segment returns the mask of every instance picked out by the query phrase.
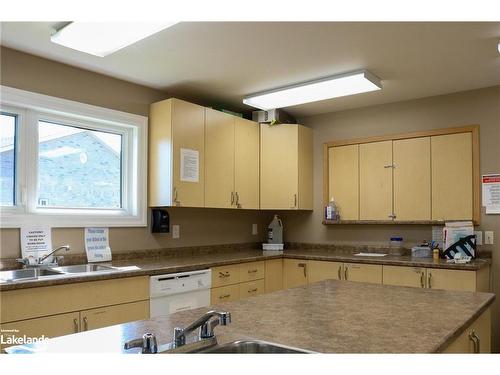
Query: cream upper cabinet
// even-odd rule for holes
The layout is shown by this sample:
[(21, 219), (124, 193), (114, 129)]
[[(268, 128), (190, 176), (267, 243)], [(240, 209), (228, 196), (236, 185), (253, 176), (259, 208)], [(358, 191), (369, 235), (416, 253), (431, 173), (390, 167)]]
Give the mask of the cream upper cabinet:
[(204, 207), (204, 162), (205, 158), (204, 151), (205, 108), (200, 106), (177, 99), (169, 99), (152, 104), (150, 108), (149, 129), (149, 206), (169, 206)]
[(392, 172), (392, 141), (383, 141), (363, 144), (359, 144), (359, 211), (361, 220), (391, 220), (393, 211), (392, 208)]
[(466, 127), (434, 130), (429, 131), (353, 140), (328, 142), (324, 144), (324, 205), (333, 197), (340, 211), (340, 221), (323, 220), (323, 224), (339, 224), (356, 222), (393, 223), (431, 223), (449, 220), (472, 220), (476, 225), (480, 222), (479, 125)]
[(430, 166), (431, 160), (430, 137), (422, 137), (409, 139), (395, 140), (393, 144), (394, 184), (394, 211), (395, 219), (399, 221), (412, 220), (431, 220), (431, 173)]
[(260, 209), (312, 209), (312, 130), (303, 126), (295, 124), (285, 124), (273, 126), (261, 123), (260, 134)]
[(255, 122), (235, 117), (235, 147), (234, 162), (235, 166), (234, 177), (235, 204), (238, 208), (247, 209), (259, 209), (259, 124)]
[(432, 220), (460, 220), (473, 218), (473, 172), (472, 133), (468, 133), (450, 134), (431, 137), (432, 169)]
[(334, 147), (329, 148), (328, 152), (329, 164), (329, 192), (332, 194), (327, 199), (333, 198), (339, 210), (340, 216), (342, 220), (359, 220), (359, 145), (350, 145)]
[(234, 206), (235, 202), (234, 178), (235, 166), (234, 158), (235, 150), (235, 135), (234, 116), (218, 111), (207, 108), (205, 120), (205, 207), (216, 208), (230, 208)]

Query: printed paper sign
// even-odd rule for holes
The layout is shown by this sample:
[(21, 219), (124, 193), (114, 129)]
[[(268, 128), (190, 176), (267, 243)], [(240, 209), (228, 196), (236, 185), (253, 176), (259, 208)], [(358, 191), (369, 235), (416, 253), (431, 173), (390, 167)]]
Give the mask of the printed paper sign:
[(187, 182), (199, 182), (199, 151), (195, 150), (180, 148), (180, 180)]
[(96, 262), (109, 261), (112, 259), (110, 246), (109, 245), (109, 228), (85, 228), (85, 247), (87, 255), (88, 262)]
[(486, 207), (486, 214), (496, 214), (500, 213), (500, 174), (492, 174), (488, 175), (482, 175), (482, 205)]
[(51, 231), (51, 227), (22, 227), (20, 233), (21, 239), (21, 243), (22, 257), (26, 258), (30, 256), (37, 258), (41, 257), (48, 253), (52, 250)]

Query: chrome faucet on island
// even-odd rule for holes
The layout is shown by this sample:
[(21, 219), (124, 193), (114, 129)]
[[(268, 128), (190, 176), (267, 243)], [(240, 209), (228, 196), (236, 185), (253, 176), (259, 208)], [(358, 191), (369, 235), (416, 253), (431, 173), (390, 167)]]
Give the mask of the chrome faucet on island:
[[(145, 333), (142, 338), (131, 340), (124, 344), (124, 349), (127, 350), (134, 348), (141, 348), (143, 354), (155, 354), (159, 352), (193, 352), (213, 346), (217, 344), (214, 332), (214, 328), (218, 325), (225, 326), (231, 322), (231, 316), (230, 312), (210, 310), (185, 328), (178, 327), (174, 328), (174, 336), (173, 341), (163, 346), (159, 346), (155, 335), (151, 333)], [(200, 328), (198, 339), (192, 343), (186, 345), (186, 336)]]
[(66, 252), (70, 250), (70, 245), (62, 245), (41, 257), (37, 258), (31, 257), (27, 257), (20, 259), (16, 259), (19, 263), (23, 264), (24, 268), (38, 267), (47, 266), (58, 266), (60, 261), (64, 258), (62, 256), (58, 257), (54, 257), (54, 260), (50, 263), (45, 264), (44, 261), (52, 255), (58, 251), (63, 250)]

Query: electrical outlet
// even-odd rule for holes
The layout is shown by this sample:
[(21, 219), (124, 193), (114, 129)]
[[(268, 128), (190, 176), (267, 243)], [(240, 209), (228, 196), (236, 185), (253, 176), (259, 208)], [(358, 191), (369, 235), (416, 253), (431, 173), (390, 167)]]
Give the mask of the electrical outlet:
[(494, 232), (492, 231), (486, 231), (484, 232), (485, 238), (484, 244), (488, 245), (493, 245), (494, 243)]
[(476, 236), (476, 245), (481, 245), (483, 244), (482, 237), (482, 231), (474, 231), (474, 233)]
[(180, 238), (180, 225), (172, 225), (172, 237), (173, 239), (177, 239)]
[(258, 233), (258, 228), (257, 224), (252, 224), (252, 235), (257, 235)]

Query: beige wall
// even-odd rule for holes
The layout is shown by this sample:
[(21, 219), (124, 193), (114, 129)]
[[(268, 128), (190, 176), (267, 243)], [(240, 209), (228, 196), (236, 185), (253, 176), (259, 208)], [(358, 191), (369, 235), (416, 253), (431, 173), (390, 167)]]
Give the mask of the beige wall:
[[(150, 103), (169, 97), (166, 93), (52, 61), (3, 47), (0, 48), (0, 84), (26, 90), (142, 115), (148, 115)], [(110, 243), (114, 252), (142, 249), (153, 249), (171, 247), (237, 243), (261, 241), (268, 215), (255, 211), (216, 210), (210, 209), (178, 209), (169, 209), (171, 223), (181, 225), (181, 238), (173, 240), (170, 234), (151, 234), (148, 227), (126, 228), (111, 228), (110, 233)], [(71, 253), (84, 253), (83, 228), (59, 228), (53, 230), (53, 245), (70, 244), (72, 248)], [(19, 229), (0, 229), (0, 258), (20, 257)], [(256, 237), (251, 234), (252, 223), (257, 223), (259, 232)]]
[[(500, 87), (486, 89), (392, 104), (371, 107), (305, 118), (301, 122), (313, 128), (314, 132), (314, 212), (284, 212), (285, 240), (290, 241), (317, 243), (339, 243), (386, 244), (390, 235), (401, 234), (409, 244), (430, 238), (430, 226), (351, 226), (325, 227), (321, 223), (323, 213), (322, 200), (322, 143), (330, 140), (355, 138), (480, 123), (481, 161), (481, 173), (500, 173)], [(169, 96), (162, 92), (1, 47), (0, 84), (147, 116), (149, 104)], [(273, 215), (267, 212), (202, 209), (176, 209), (170, 209), (171, 223), (181, 224), (181, 238), (175, 241), (168, 235), (152, 235), (148, 228), (111, 228), (110, 233), (111, 246), (115, 252), (139, 249), (245, 242), (262, 240), (265, 226)], [(497, 245), (483, 248), (493, 251), (493, 280), (495, 293), (500, 291), (500, 216), (483, 215), (481, 230), (495, 230)], [(55, 245), (69, 243), (75, 253), (83, 252), (83, 229), (53, 229), (53, 241)], [(1, 229), (0, 234), (0, 257), (16, 257), (20, 255), (18, 229)], [(497, 302), (493, 316), (495, 335), (494, 346), (500, 352), (500, 309)], [(259, 236), (251, 236), (251, 223), (259, 224)]]
[[(495, 87), (410, 101), (364, 108), (304, 118), (301, 122), (313, 128), (314, 142), (314, 211), (307, 213), (283, 213), (283, 219), (286, 230), (286, 240), (316, 243), (356, 243), (387, 244), (391, 235), (401, 235), (409, 245), (431, 237), (431, 227), (422, 225), (415, 226), (365, 225), (325, 226), (321, 224), (323, 212), (322, 201), (322, 167), (323, 163), (322, 148), (323, 143), (328, 141), (358, 138), (474, 124), (480, 124), (480, 152), (481, 174), (500, 173), (500, 86)], [(483, 207), (480, 230), (494, 230), (496, 245), (484, 245), (483, 249), (491, 250), (493, 255), (493, 291), (500, 294), (500, 215), (485, 215)], [(500, 352), (500, 303), (496, 302), (493, 315), (495, 335), (494, 344), (497, 352)]]

